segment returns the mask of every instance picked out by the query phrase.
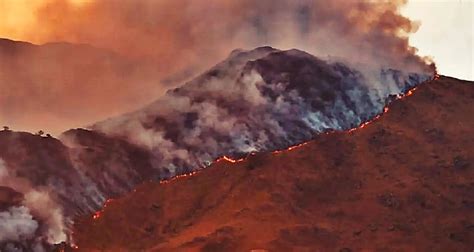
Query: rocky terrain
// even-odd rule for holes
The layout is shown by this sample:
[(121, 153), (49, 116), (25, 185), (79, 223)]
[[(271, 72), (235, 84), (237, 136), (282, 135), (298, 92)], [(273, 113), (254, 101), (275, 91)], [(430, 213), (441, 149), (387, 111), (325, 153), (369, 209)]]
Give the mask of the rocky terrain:
[(235, 163), (224, 159), (197, 173), (161, 183), (151, 182), (140, 185), (131, 193), (123, 197), (108, 201), (104, 209), (94, 215), (77, 219), (74, 231), (74, 239), (80, 251), (353, 251), (471, 251), (474, 247), (474, 118), (470, 115), (474, 114), (474, 83), (445, 77), (422, 84), (408, 96), (392, 103), (381, 117), (355, 130), (320, 134), (305, 144), (285, 151), (257, 153)]

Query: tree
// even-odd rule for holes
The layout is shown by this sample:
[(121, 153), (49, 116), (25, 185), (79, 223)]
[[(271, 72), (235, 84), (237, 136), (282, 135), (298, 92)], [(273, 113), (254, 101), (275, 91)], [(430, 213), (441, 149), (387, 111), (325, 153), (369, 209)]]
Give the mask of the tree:
[(3, 130), (5, 131), (9, 131), (10, 130), (8, 126), (3, 126)]
[(44, 133), (44, 131), (40, 130), (37, 132), (37, 135), (42, 136)]

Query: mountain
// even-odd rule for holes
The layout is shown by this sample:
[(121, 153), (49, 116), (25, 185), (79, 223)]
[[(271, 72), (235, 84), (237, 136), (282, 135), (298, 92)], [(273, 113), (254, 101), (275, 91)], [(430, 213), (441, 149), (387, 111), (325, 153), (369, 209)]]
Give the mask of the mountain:
[(104, 209), (92, 216), (78, 219), (74, 231), (74, 238), (81, 251), (366, 251), (470, 251), (474, 246), (474, 118), (468, 115), (474, 114), (474, 83), (445, 77), (419, 85), (408, 97), (394, 101), (380, 117), (354, 130), (322, 133), (303, 145), (285, 151), (257, 153), (235, 163), (223, 159), (191, 176), (184, 176), (161, 183), (146, 182), (124, 197), (108, 201)]
[[(90, 214), (99, 209), (110, 198), (119, 197), (146, 181), (157, 181), (205, 168), (223, 156), (238, 159), (253, 153), (270, 152), (310, 140), (319, 134), (336, 130), (350, 130), (380, 115), (387, 104), (409, 93), (419, 84), (433, 78), (434, 73), (425, 66), (415, 71), (360, 64), (354, 65), (330, 59), (323, 60), (307, 53), (296, 49), (284, 51), (269, 47), (261, 47), (249, 51), (235, 50), (223, 61), (201, 75), (178, 88), (171, 90), (146, 107), (130, 113), (93, 124), (88, 129), (72, 129), (65, 132), (57, 139), (48, 135), (16, 132), (6, 128), (0, 132), (0, 183), (24, 195), (24, 199), (19, 206), (10, 206), (7, 211), (17, 210), (31, 226), (20, 236), (6, 239), (0, 238), (0, 250), (14, 246), (30, 251), (46, 242), (50, 244), (69, 240), (74, 219), (78, 216)], [(22, 53), (32, 50), (39, 54), (36, 60), (44, 60), (41, 51), (50, 46), (46, 55), (51, 57), (51, 50), (67, 52), (63, 61), (55, 57), (45, 59), (50, 62), (86, 62), (85, 58), (79, 57), (79, 53), (98, 49), (86, 47), (76, 52), (79, 58), (70, 57), (71, 44), (57, 44), (37, 46), (24, 43), (14, 43), (15, 47), (5, 50), (3, 54), (17, 54), (17, 49)], [(4, 218), (3, 223), (10, 226), (15, 219)], [(98, 56), (97, 60), (108, 62), (108, 56)], [(121, 64), (122, 60), (113, 61), (112, 65)], [(65, 66), (64, 71), (77, 70)], [(9, 212), (4, 212), (4, 216), (14, 216)], [(41, 67), (33, 69), (49, 69)]]
[[(0, 38), (0, 89), (2, 94), (0, 98), (0, 118), (3, 125), (8, 125), (16, 129), (34, 131), (47, 129), (58, 135), (65, 129), (88, 122), (92, 122), (133, 109), (141, 104), (137, 100), (144, 102), (153, 100), (165, 90), (157, 88), (161, 74), (154, 66), (145, 59), (131, 59), (105, 49), (97, 48), (85, 44), (53, 43), (38, 45)], [(137, 89), (135, 85), (139, 85), (144, 89)]]

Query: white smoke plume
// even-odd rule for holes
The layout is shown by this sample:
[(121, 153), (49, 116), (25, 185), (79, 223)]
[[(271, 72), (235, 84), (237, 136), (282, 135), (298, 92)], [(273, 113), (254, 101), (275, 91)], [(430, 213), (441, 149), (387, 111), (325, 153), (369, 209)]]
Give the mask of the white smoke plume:
[(52, 244), (56, 244), (67, 240), (65, 221), (61, 208), (56, 202), (52, 200), (48, 193), (41, 191), (32, 190), (25, 194), (25, 198), (24, 205), (28, 207), (33, 214), (34, 214), (36, 218), (40, 219), (47, 228), (44, 231), (45, 240)]
[(35, 248), (35, 251), (40, 251), (44, 243), (51, 244), (56, 244), (67, 240), (67, 228), (65, 225), (66, 221), (63, 215), (62, 208), (54, 199), (48, 188), (34, 188), (27, 179), (14, 176), (12, 172), (8, 170), (6, 163), (0, 157), (0, 186), (6, 186), (22, 194), (24, 198), (20, 206), (12, 206), (6, 211), (0, 213), (0, 248), (3, 246), (6, 251), (14, 251), (14, 247), (18, 245), (29, 249)]
[(39, 226), (38, 221), (34, 220), (28, 208), (22, 206), (20, 207), (12, 207), (7, 210), (9, 211), (0, 212), (0, 243), (10, 241), (19, 241), (26, 240), (34, 238), (36, 232)]

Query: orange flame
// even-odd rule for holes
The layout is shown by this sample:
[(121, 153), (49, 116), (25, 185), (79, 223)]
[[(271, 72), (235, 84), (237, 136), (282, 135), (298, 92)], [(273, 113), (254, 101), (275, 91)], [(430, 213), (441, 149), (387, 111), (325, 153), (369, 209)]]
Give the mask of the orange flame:
[(216, 160), (216, 162), (226, 161), (232, 163), (236, 163), (244, 161), (244, 158), (238, 159), (233, 159), (229, 157), (225, 156), (222, 157)]
[[(195, 170), (195, 171), (188, 173), (174, 176), (174, 177), (164, 180), (162, 180), (158, 183), (163, 184), (167, 184), (176, 180), (193, 176), (199, 173), (201, 171), (199, 170)], [(245, 160), (244, 158), (238, 159), (233, 159), (227, 156), (223, 156), (223, 157), (216, 159), (214, 163), (219, 163), (217, 162), (225, 161), (231, 163), (236, 163), (241, 162)]]
[(278, 154), (282, 153), (286, 151), (291, 151), (299, 148), (304, 146), (308, 144), (310, 142), (303, 142), (305, 143), (296, 144), (298, 145), (291, 146), (285, 149), (276, 150), (271, 153), (273, 154)]
[(94, 221), (95, 220), (100, 218), (102, 213), (102, 210), (98, 211), (96, 211), (93, 216)]
[(94, 220), (96, 220), (100, 218), (105, 209), (109, 204), (110, 203), (114, 200), (112, 199), (107, 199), (103, 205), (103, 206), (101, 210), (95, 212), (92, 217), (93, 217)]
[(173, 181), (184, 178), (189, 177), (196, 175), (199, 171), (200, 170), (197, 170), (189, 173), (178, 175), (177, 175), (169, 179), (163, 180), (162, 180), (158, 183), (163, 184), (167, 184), (172, 182)]

